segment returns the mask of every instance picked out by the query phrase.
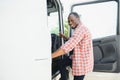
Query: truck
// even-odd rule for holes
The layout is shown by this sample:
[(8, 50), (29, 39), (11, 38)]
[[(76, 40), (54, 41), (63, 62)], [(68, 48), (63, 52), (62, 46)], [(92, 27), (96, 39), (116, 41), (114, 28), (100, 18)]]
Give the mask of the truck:
[(71, 12), (77, 12), (80, 16), (81, 20), (85, 23), (92, 33), (93, 39), (94, 64), (94, 68), (93, 72), (115, 73), (119, 73), (120, 71), (120, 29), (119, 22), (120, 24), (119, 18), (120, 18), (119, 14), (120, 10), (120, 3), (119, 5), (120, 0), (75, 0), (77, 1), (71, 0), (18, 0), (1, 0), (0, 3), (0, 80), (42, 80), (40, 79), (49, 80), (55, 80), (60, 74), (59, 68), (58, 68), (60, 65), (60, 61), (67, 57), (71, 56), (70, 52), (66, 55), (63, 55), (58, 57), (54, 59), (51, 58), (51, 53), (58, 49), (58, 48), (67, 41), (59, 37), (59, 33), (65, 34), (67, 37), (71, 37), (73, 33), (73, 31), (69, 26), (67, 22), (67, 15)]

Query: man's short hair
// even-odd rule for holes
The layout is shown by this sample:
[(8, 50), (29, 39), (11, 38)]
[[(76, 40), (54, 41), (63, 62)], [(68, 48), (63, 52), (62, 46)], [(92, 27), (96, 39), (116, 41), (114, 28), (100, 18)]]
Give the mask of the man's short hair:
[(71, 16), (69, 15), (73, 15), (77, 18), (79, 18), (81, 17), (77, 14), (79, 13), (74, 12), (72, 12), (68, 15)]

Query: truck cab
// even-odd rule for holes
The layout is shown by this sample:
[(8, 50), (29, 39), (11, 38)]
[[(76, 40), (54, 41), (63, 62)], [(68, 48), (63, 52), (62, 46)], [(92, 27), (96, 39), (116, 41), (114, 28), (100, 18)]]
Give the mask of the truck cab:
[(93, 72), (114, 73), (119, 73), (120, 71), (120, 24), (119, 26), (120, 20), (119, 22), (120, 15), (119, 17), (120, 11), (120, 3), (119, 5), (120, 0), (28, 0), (1, 0), (0, 3), (0, 66), (0, 80), (50, 80), (54, 80), (57, 76), (61, 75), (60, 74), (59, 68), (61, 60), (64, 60), (64, 58), (68, 57), (72, 54), (68, 53), (68, 55), (63, 55), (58, 57), (54, 59), (51, 59), (51, 53), (58, 49), (58, 48), (67, 41), (60, 37), (59, 38), (59, 33), (65, 34), (67, 37), (71, 37), (73, 33), (73, 31), (69, 26), (67, 21), (67, 17), (70, 12), (77, 12), (80, 16), (81, 14), (81, 20), (85, 23), (92, 33), (93, 37), (93, 41), (94, 61), (94, 68)]

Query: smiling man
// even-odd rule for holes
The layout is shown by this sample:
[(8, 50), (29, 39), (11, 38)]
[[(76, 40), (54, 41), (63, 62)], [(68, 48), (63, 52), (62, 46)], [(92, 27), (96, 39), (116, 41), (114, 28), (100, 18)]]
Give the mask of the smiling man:
[(74, 49), (74, 51), (72, 57), (72, 71), (74, 78), (74, 80), (83, 80), (86, 74), (90, 72), (92, 72), (93, 68), (93, 63), (94, 65), (93, 58), (93, 48), (91, 34), (87, 27), (80, 21), (80, 19), (79, 15), (75, 12), (71, 12), (68, 17), (68, 22), (71, 28), (74, 29), (75, 29), (73, 34), (66, 43), (62, 45), (59, 49), (52, 53), (52, 58), (54, 58), (68, 53)]

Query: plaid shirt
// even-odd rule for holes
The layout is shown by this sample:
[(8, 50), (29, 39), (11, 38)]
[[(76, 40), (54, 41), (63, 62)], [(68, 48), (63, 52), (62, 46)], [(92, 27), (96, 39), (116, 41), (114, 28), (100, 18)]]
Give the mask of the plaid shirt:
[(72, 71), (74, 76), (78, 76), (87, 74), (88, 72), (92, 72), (93, 68), (93, 51), (92, 42), (91, 35), (89, 31), (84, 25), (80, 23), (76, 28), (74, 32), (72, 37), (64, 44), (61, 46), (61, 50), (62, 48), (65, 52), (66, 53), (67, 53), (73, 49), (74, 49), (74, 54), (72, 56)]

